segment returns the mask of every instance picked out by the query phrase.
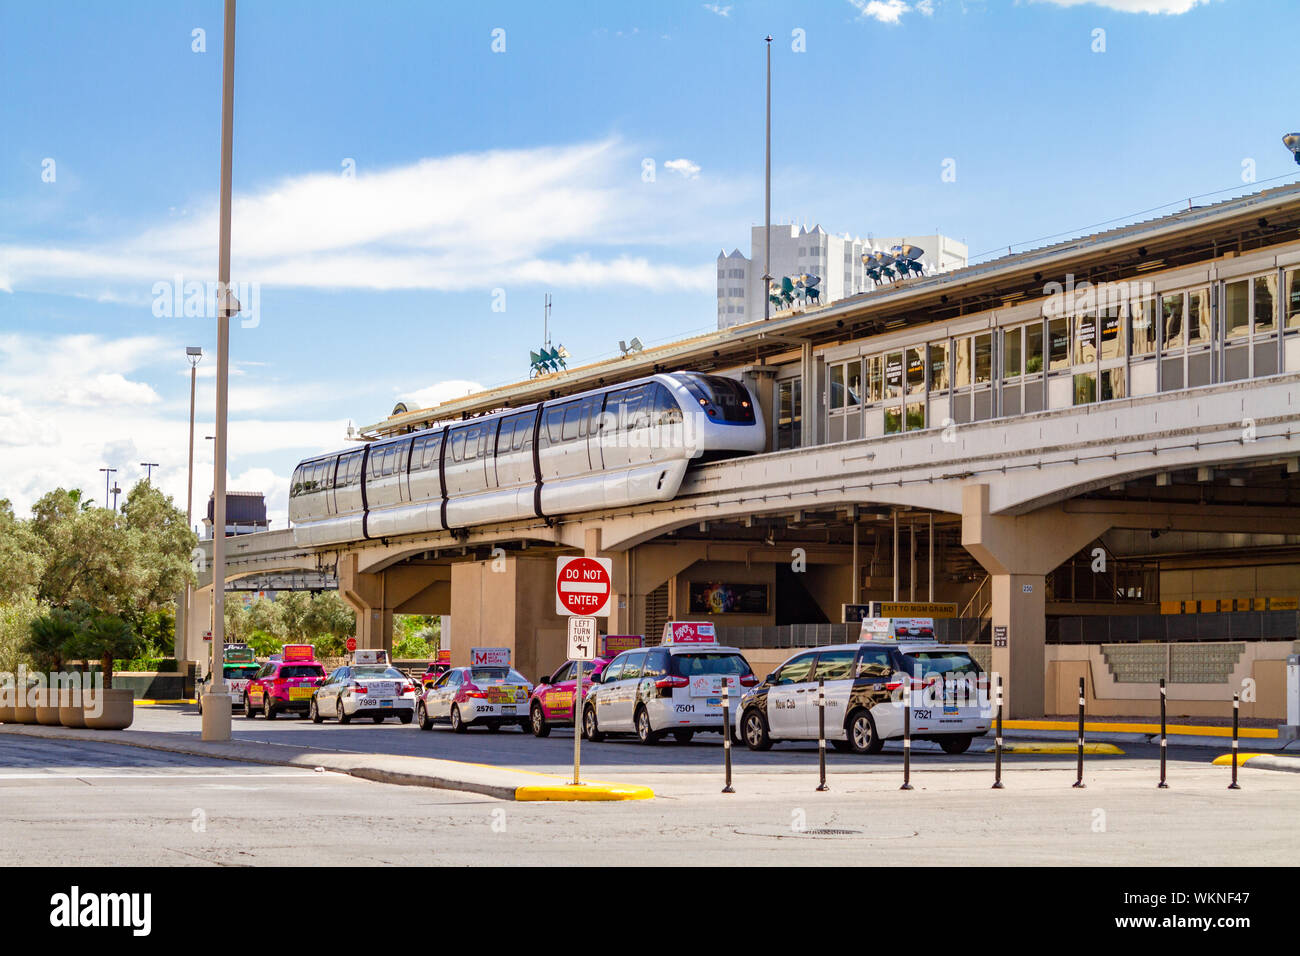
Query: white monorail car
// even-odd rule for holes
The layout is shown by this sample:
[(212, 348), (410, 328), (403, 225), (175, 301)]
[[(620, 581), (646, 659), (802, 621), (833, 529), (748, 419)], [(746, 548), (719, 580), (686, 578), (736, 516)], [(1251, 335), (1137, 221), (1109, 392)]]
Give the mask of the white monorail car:
[(377, 441), (350, 450), (308, 459), (298, 464), (291, 481), (289, 509), (296, 544), (313, 546), (420, 532), (457, 529), (529, 517), (546, 517), (674, 498), (690, 462), (764, 451), (766, 430), (759, 409), (743, 383), (724, 377), (678, 371)]

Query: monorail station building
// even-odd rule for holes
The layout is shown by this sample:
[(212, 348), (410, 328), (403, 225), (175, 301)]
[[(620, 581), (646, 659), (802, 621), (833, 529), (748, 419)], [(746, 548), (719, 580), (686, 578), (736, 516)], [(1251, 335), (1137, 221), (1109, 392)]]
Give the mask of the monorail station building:
[[(1229, 715), (1233, 693), (1243, 693), (1243, 716), (1284, 719), (1285, 659), (1295, 649), (1300, 578), (1300, 184), (1212, 204), (932, 276), (904, 278), (831, 304), (784, 312), (634, 354), (398, 414), (362, 430), (367, 440), (300, 464), (291, 487), (291, 528), (230, 539), (230, 578), (286, 570), (336, 570), (342, 595), (357, 609), (360, 646), (388, 646), (394, 613), (449, 614), (453, 662), (467, 662), (472, 646), (510, 646), (517, 668), (532, 678), (564, 659), (566, 620), (555, 613), (555, 556), (584, 554), (612, 559), (614, 602), (603, 631), (657, 640), (666, 620), (712, 620), (723, 642), (741, 647), (760, 676), (796, 649), (856, 638), (851, 607), (872, 601), (951, 605), (939, 636), (972, 644), (984, 664), (1004, 675), (1011, 717), (1072, 713), (1078, 680), (1084, 677), (1093, 715), (1154, 715), (1164, 677), (1173, 715)], [(199, 658), (207, 615), (200, 603), (187, 629), (190, 657)]]

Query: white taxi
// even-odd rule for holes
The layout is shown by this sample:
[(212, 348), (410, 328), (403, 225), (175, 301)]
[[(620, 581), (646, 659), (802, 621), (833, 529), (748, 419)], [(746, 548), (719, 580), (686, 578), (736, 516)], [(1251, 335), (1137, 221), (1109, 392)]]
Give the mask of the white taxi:
[(653, 744), (669, 733), (679, 742), (689, 742), (696, 732), (723, 732), (722, 688), (725, 682), (733, 710), (743, 690), (758, 685), (751, 668), (739, 649), (718, 645), (713, 624), (690, 622), (668, 622), (660, 646), (629, 650), (617, 655), (596, 677), (584, 701), (582, 728), (584, 738), (597, 742), (609, 734), (635, 734), (642, 743)]
[(932, 638), (909, 639), (911, 633), (934, 633), (930, 619), (871, 619), (863, 622), (862, 638), (858, 643), (829, 646), (797, 653), (768, 675), (761, 684), (745, 694), (736, 711), (736, 731), (752, 750), (765, 750), (780, 740), (816, 740), (819, 734), (818, 691), (821, 683), (826, 693), (825, 737), (836, 749), (863, 754), (878, 753), (886, 740), (902, 738), (910, 687), (911, 729), (913, 739), (937, 742), (946, 753), (959, 754), (968, 749), (973, 739), (988, 732), (991, 720), (987, 679), (965, 646), (940, 643)]
[(360, 649), (354, 652), (352, 663), (336, 668), (315, 691), (309, 704), (308, 716), (318, 725), (327, 717), (334, 717), (343, 725), (355, 718), (370, 717), (375, 724), (394, 717), (407, 725), (414, 718), (417, 686), (407, 676), (389, 664), (386, 651)]
[(486, 726), (492, 733), (511, 723), (524, 732), (532, 732), (528, 709), (532, 686), (524, 677), (506, 664), (457, 667), (450, 669), (423, 691), (416, 703), (416, 716), (421, 730), (430, 730), (435, 722), (447, 722), (454, 732), (463, 732), (473, 726)]

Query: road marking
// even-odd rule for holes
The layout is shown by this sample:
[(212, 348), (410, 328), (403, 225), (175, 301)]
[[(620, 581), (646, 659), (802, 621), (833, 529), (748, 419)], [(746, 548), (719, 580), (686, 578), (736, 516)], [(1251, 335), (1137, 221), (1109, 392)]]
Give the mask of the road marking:
[(51, 779), (81, 780), (88, 779), (205, 779), (250, 778), (264, 779), (279, 778), (313, 778), (320, 776), (311, 771), (305, 771), (294, 773), (188, 773), (179, 771), (171, 773), (64, 773), (57, 772), (0, 774), (0, 780)]

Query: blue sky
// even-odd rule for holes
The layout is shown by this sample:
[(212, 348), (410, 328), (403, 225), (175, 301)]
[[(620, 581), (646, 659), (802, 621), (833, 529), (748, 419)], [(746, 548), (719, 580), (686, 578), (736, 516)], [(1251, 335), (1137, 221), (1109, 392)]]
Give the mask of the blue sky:
[[(774, 218), (819, 222), (829, 231), (885, 235), (943, 231), (980, 254), (1090, 227), (1219, 190), (1241, 193), (1297, 172), (1279, 137), (1300, 124), (1290, 83), (1300, 7), (1284, 0), (1043, 0), (1036, 2), (933, 0), (615, 4), (246, 2), (238, 10), (233, 280), (257, 285), (256, 325), (233, 329), (231, 486), (265, 491), (281, 524), (287, 475), (303, 454), (341, 445), (345, 423), (372, 424), (405, 395), (430, 401), (526, 376), (528, 351), (540, 344), (543, 293), (554, 295), (552, 334), (579, 361), (616, 353), (617, 339), (669, 340), (715, 325), (714, 258), (719, 248), (748, 250), (749, 225), (762, 221), (763, 34), (774, 35)], [(188, 385), (184, 345), (202, 345), (195, 501), (209, 494), (214, 321), (159, 313), (159, 287), (215, 279), (222, 13), (221, 2), (0, 3), (0, 459), (0, 493), (22, 509), (52, 484), (84, 486), (99, 498), (104, 464), (134, 482), (143, 460), (161, 463), (154, 477), (183, 502)], [(945, 159), (955, 162), (955, 182), (940, 179)], [(504, 30), (504, 52), (493, 52), (495, 29)]]

